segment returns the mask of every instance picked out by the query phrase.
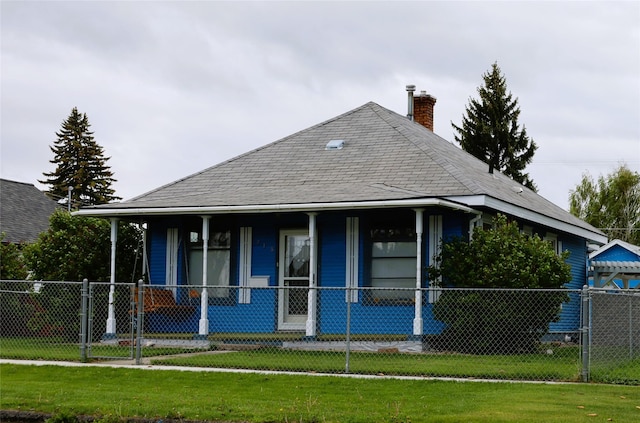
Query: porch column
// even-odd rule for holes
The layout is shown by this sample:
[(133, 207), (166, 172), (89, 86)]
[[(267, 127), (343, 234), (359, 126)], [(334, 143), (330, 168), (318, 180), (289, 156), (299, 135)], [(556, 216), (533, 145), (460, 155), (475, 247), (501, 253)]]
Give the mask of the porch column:
[(108, 316), (106, 324), (106, 329), (104, 337), (106, 339), (116, 339), (116, 329), (115, 306), (114, 301), (115, 293), (116, 271), (116, 246), (117, 240), (118, 218), (110, 218), (111, 226), (111, 232), (110, 237), (111, 245), (110, 268), (110, 288), (108, 300)]
[(316, 281), (316, 242), (315, 238), (316, 230), (316, 213), (308, 213), (309, 219), (309, 279), (308, 302), (308, 312), (306, 324), (306, 336), (311, 337), (316, 335), (317, 298)]
[(201, 314), (199, 322), (199, 336), (206, 337), (209, 333), (208, 306), (207, 275), (208, 264), (207, 262), (208, 254), (209, 224), (210, 216), (202, 216), (203, 221), (202, 226), (203, 257), (202, 261), (203, 265), (202, 274), (201, 308)]
[(140, 226), (142, 233), (143, 254), (142, 261), (142, 268), (141, 275), (144, 282), (148, 281), (147, 274), (148, 267), (147, 254), (147, 223), (141, 223)]
[(416, 275), (415, 306), (415, 311), (413, 323), (413, 336), (421, 336), (423, 332), (422, 303), (422, 246), (423, 224), (423, 213), (424, 209), (414, 209), (416, 216), (415, 228), (416, 236)]

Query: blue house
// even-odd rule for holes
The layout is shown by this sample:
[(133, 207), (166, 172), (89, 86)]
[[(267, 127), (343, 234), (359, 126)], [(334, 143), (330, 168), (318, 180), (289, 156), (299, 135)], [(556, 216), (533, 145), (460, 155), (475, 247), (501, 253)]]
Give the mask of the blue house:
[(591, 285), (597, 288), (606, 287), (627, 289), (640, 287), (640, 247), (623, 241), (618, 239), (615, 239), (590, 254), (589, 258), (592, 274)]
[[(468, 236), (475, 226), (489, 225), (498, 212), (518, 222), (524, 232), (540, 234), (559, 250), (569, 250), (573, 278), (567, 287), (580, 289), (587, 281), (587, 244), (606, 244), (605, 234), (499, 172), (489, 173), (489, 166), (433, 132), (433, 110), (435, 98), (425, 94), (415, 95), (409, 89), (409, 116), (403, 116), (371, 102), (314, 126), (124, 202), (81, 209), (77, 214), (110, 218), (114, 227), (119, 219), (146, 222), (150, 284), (172, 290), (177, 303), (193, 300), (175, 287), (195, 286), (195, 317), (179, 327), (204, 336), (216, 332), (262, 332), (297, 331), (311, 338), (319, 334), (345, 333), (344, 313), (348, 303), (353, 317), (351, 333), (392, 333), (418, 336), (439, 331), (441, 327), (432, 317), (431, 305), (435, 299), (425, 274), (443, 238), (454, 235)], [(573, 300), (554, 331), (577, 330), (578, 302)]]

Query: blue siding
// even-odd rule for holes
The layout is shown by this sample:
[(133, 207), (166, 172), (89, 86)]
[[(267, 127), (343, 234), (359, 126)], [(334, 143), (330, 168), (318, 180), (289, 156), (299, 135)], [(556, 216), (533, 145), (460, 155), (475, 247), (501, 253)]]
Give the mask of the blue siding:
[[(252, 276), (269, 276), (270, 280), (270, 286), (277, 286), (278, 282), (277, 268), (276, 267), (278, 251), (278, 232), (273, 224), (269, 222), (261, 222), (260, 225), (254, 225), (252, 230), (253, 234), (252, 247)], [(246, 226), (250, 226), (248, 223)]]
[[(251, 292), (251, 300), (249, 304), (209, 305), (209, 329), (210, 333), (223, 332), (254, 332), (267, 333), (276, 331), (277, 321), (277, 291), (272, 289), (265, 289), (253, 288)], [(278, 278), (276, 265), (278, 248), (277, 243), (278, 233), (271, 219), (263, 217), (256, 220), (239, 222), (238, 228), (232, 230), (239, 231), (239, 226), (252, 226), (252, 251), (251, 276), (268, 276), (270, 286), (277, 286)], [(235, 280), (230, 283), (238, 287), (238, 272), (234, 273)], [(232, 253), (237, 257), (239, 256), (239, 247), (237, 243)]]
[[(227, 305), (209, 305), (210, 332), (273, 332), (277, 330), (277, 290), (253, 288), (251, 292), (251, 304), (237, 304), (235, 295)], [(268, 276), (272, 287), (278, 286), (278, 271), (277, 267), (279, 231), (281, 227), (306, 227), (306, 214), (292, 215), (265, 215), (239, 217), (232, 229), (236, 240), (241, 226), (251, 226), (253, 231), (251, 272), (253, 276)], [(345, 287), (346, 237), (346, 217), (355, 214), (331, 213), (318, 214), (318, 283), (320, 287), (341, 288)], [(403, 305), (365, 304), (360, 294), (359, 302), (351, 304), (351, 334), (367, 334), (371, 333), (411, 335), (413, 330), (414, 306), (410, 304)], [(318, 334), (345, 333), (347, 306), (344, 289), (320, 291), (318, 298)], [(177, 220), (159, 219), (151, 222), (149, 231), (150, 279), (153, 284), (165, 284), (166, 232), (168, 227), (180, 227), (180, 239), (184, 240), (187, 235)], [(559, 236), (563, 248), (572, 252), (567, 262), (571, 265), (572, 280), (566, 287), (578, 289), (586, 282), (586, 243), (577, 237)], [(157, 316), (147, 318), (150, 330), (176, 331), (197, 333), (200, 312), (198, 308), (191, 317), (179, 321)], [(443, 238), (468, 235), (469, 215), (434, 210), (433, 214), (443, 214)], [(578, 330), (580, 301), (577, 294), (572, 295), (571, 302), (564, 305), (560, 321), (551, 325), (551, 330), (561, 332)], [(359, 249), (359, 285), (365, 287), (368, 266), (366, 248), (365, 220), (361, 218)], [(423, 306), (424, 334), (438, 334), (442, 329), (442, 323), (433, 319), (432, 306), (424, 301)], [(185, 245), (181, 241), (179, 255), (179, 266), (183, 269), (178, 276), (179, 284), (185, 284)], [(428, 214), (425, 214), (425, 231), (423, 239), (423, 263), (426, 268), (428, 261)], [(234, 244), (232, 252), (235, 269), (231, 282), (232, 286), (238, 286), (238, 243)], [(427, 286), (426, 275), (423, 282)]]
[(596, 255), (592, 260), (601, 261), (640, 261), (640, 256), (619, 245), (613, 245), (613, 246), (602, 252)]
[(167, 244), (166, 233), (166, 226), (155, 226), (150, 228), (150, 232), (148, 237), (149, 243), (149, 281), (153, 284), (164, 284), (166, 279), (166, 248)]
[[(580, 290), (587, 282), (587, 270), (586, 266), (587, 250), (586, 240), (579, 238), (566, 236), (557, 238), (562, 244), (562, 249), (571, 252), (567, 262), (571, 267), (571, 272), (572, 280), (564, 287), (574, 290)], [(562, 305), (562, 309), (559, 321), (550, 324), (549, 332), (573, 332), (579, 330), (580, 318), (580, 295), (577, 291), (569, 293), (570, 301)]]
[(454, 214), (445, 214), (443, 217), (443, 239), (446, 240), (453, 237), (468, 237), (469, 224), (469, 220), (458, 213)]
[[(318, 285), (325, 287), (345, 287), (346, 271), (346, 218), (343, 216), (330, 216), (331, 218), (319, 220), (320, 227), (319, 240), (319, 262)], [(344, 296), (342, 301), (344, 303)]]

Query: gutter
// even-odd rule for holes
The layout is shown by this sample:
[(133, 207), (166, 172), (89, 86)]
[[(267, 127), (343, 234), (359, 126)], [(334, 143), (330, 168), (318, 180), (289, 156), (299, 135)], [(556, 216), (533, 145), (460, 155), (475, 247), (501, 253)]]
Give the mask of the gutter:
[(134, 208), (105, 208), (83, 209), (72, 213), (72, 215), (99, 217), (135, 216), (178, 215), (198, 215), (221, 214), (291, 212), (331, 211), (338, 210), (369, 209), (378, 208), (438, 206), (478, 215), (482, 213), (472, 208), (452, 201), (433, 198), (425, 199), (369, 201), (355, 202), (283, 204), (265, 205), (215, 206), (168, 207)]
[(448, 197), (448, 201), (463, 201), (471, 206), (487, 208), (533, 222), (560, 231), (575, 235), (598, 244), (603, 245), (607, 243), (607, 236), (596, 229), (593, 230), (560, 220), (557, 218), (540, 213), (485, 195), (478, 195), (474, 196), (456, 196)]

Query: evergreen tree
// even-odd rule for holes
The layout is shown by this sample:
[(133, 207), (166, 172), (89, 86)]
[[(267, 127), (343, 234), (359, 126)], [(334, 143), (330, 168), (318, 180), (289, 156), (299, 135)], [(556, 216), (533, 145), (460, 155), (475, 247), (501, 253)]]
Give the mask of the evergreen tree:
[(489, 173), (496, 169), (536, 192), (536, 186), (524, 170), (527, 164), (531, 162), (537, 146), (533, 140), (528, 137), (524, 126), (519, 130), (518, 118), (520, 113), (517, 98), (513, 98), (511, 92), (507, 92), (506, 80), (497, 64), (493, 63), (491, 70), (483, 75), (484, 86), (478, 88), (479, 100), (471, 98), (466, 109), (466, 116), (463, 116), (462, 127), (451, 124), (458, 134), (454, 137), (464, 150), (489, 164)]
[(49, 162), (57, 165), (55, 171), (42, 174), (48, 179), (38, 182), (51, 186), (47, 192), (50, 197), (65, 203), (68, 201), (69, 187), (72, 187), (71, 196), (71, 202), (74, 208), (82, 206), (102, 204), (121, 199), (114, 195), (115, 191), (110, 187), (115, 180), (108, 164), (109, 157), (104, 157), (103, 148), (95, 140), (86, 114), (81, 114), (74, 106), (70, 115), (62, 124), (61, 130), (56, 133), (57, 139), (50, 148), (55, 157)]

